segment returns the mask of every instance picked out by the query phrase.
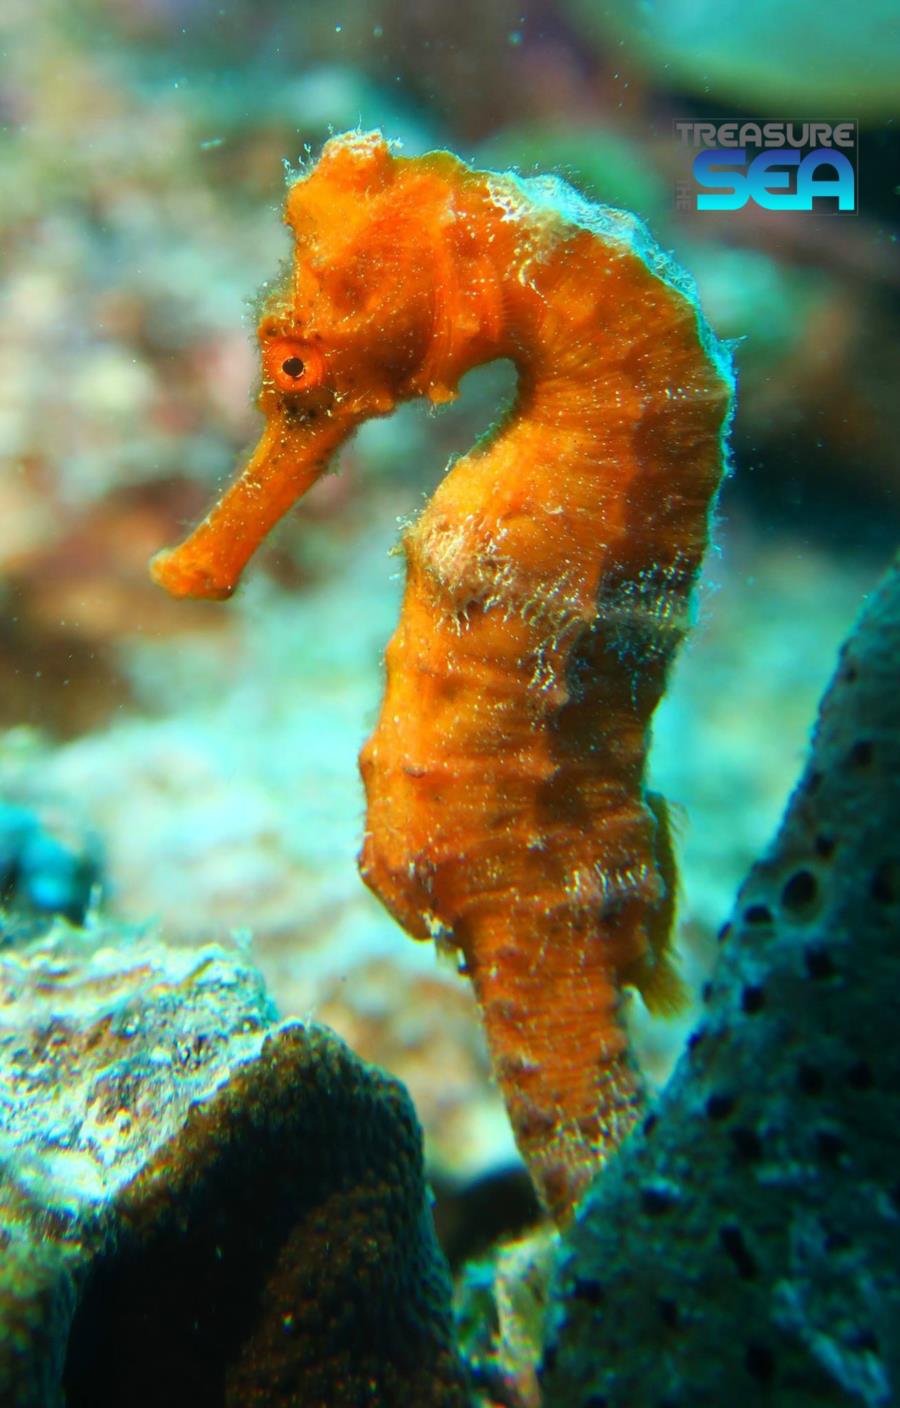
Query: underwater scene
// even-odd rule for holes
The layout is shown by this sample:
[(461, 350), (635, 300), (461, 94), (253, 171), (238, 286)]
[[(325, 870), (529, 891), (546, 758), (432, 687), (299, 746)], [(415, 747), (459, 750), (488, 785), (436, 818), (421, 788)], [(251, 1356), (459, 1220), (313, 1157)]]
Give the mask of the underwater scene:
[(730, 0), (4, 0), (0, 34), (0, 1408), (815, 1408), (883, 1408), (900, 1400), (900, 668), (900, 11), (888, 0), (736, 4)]

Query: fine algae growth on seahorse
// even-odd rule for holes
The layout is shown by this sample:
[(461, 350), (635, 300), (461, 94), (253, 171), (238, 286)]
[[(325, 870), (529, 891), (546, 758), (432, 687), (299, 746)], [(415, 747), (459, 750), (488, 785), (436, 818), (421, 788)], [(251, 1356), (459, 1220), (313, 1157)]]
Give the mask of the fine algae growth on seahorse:
[(403, 540), (408, 576), (400, 622), (387, 650), (387, 686), (381, 716), (359, 759), (369, 804), (360, 871), (368, 884), (410, 935), (455, 946), (474, 985), (514, 1131), (544, 1204), (563, 1221), (595, 1169), (630, 1129), (640, 1108), (641, 1088), (619, 1013), (623, 986), (635, 985), (652, 1011), (676, 1007), (680, 989), (669, 955), (676, 881), (666, 805), (643, 789), (649, 724), (688, 621), (689, 600), (708, 537), (711, 504), (720, 481), (732, 383), (728, 359), (701, 318), (691, 282), (655, 246), (641, 223), (625, 212), (589, 204), (562, 181), (473, 171), (448, 152), (399, 159), (377, 132), (329, 140), (318, 162), (289, 189), (285, 216), (296, 240), (290, 276), (267, 300), (259, 328), (264, 436), (245, 469), (185, 544), (154, 559), (153, 576), (173, 594), (227, 598), (262, 537), (318, 478), (355, 427), (413, 397), (448, 401), (466, 371), (497, 358), (511, 359), (519, 372), (515, 405), (491, 437), (455, 463)]

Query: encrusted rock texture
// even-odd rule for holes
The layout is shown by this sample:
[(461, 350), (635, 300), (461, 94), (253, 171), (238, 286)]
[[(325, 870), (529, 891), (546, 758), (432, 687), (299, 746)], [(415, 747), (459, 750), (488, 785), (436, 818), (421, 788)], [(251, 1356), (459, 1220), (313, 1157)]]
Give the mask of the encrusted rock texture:
[(542, 1367), (545, 1408), (699, 1408), (731, 1402), (793, 1408), (894, 1403), (900, 1390), (900, 810), (900, 563), (898, 558), (851, 634), (823, 703), (808, 763), (770, 850), (750, 872), (722, 937), (722, 955), (705, 993), (705, 1013), (657, 1107), (585, 1199), (558, 1261)]
[(43, 939), (0, 955), (0, 1402), (7, 1408), (102, 1408), (106, 1405), (302, 1405), (307, 1408), (371, 1405), (464, 1405), (468, 1400), (451, 1330), (449, 1275), (434, 1236), (422, 1161), (421, 1133), (404, 1087), (361, 1061), (327, 1029), (293, 1023), (278, 1024), (258, 973), (238, 955), (216, 947), (177, 951), (148, 936), (96, 925), (82, 933), (60, 923)]

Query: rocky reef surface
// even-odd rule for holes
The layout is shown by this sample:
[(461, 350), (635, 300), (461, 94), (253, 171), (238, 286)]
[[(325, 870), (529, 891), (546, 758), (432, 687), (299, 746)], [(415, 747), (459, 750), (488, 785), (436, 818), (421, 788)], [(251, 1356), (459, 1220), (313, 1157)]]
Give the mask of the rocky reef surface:
[(401, 1084), (362, 1062), (330, 1031), (296, 1022), (278, 1023), (259, 974), (239, 955), (213, 945), (191, 950), (167, 947), (157, 937), (101, 923), (79, 930), (59, 921), (42, 938), (7, 944), (0, 956), (0, 1395), (4, 1408), (99, 1408), (112, 1404), (237, 1405), (462, 1405), (468, 1401), (451, 1331), (449, 1275), (436, 1242), (423, 1172), (421, 1133), (409, 1098)]

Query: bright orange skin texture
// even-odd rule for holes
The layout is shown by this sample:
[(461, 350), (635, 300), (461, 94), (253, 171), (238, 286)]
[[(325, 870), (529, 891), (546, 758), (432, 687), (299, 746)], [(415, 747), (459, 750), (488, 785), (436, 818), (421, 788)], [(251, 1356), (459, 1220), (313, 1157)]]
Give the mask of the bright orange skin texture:
[[(261, 537), (319, 475), (336, 447), (360, 421), (417, 394), (445, 401), (468, 369), (498, 357), (512, 358), (520, 374), (516, 404), (498, 433), (455, 464), (404, 539), (408, 580), (399, 626), (387, 650), (387, 686), (380, 719), (360, 758), (368, 805), (362, 876), (409, 933), (455, 945), (474, 984), (516, 1138), (546, 1207), (564, 1222), (592, 1173), (632, 1126), (642, 1095), (619, 1014), (623, 984), (636, 984), (652, 1006), (674, 1005), (678, 986), (668, 962), (675, 879), (664, 805), (642, 790), (649, 725), (685, 624), (688, 599), (707, 540), (710, 505), (722, 473), (722, 436), (731, 386), (701, 343), (694, 304), (654, 274), (625, 241), (570, 223), (508, 179), (471, 171), (447, 153), (397, 160), (375, 133), (330, 141), (316, 167), (290, 189), (286, 214), (297, 239), (293, 281), (271, 300), (260, 326), (266, 434), (240, 480), (183, 546), (155, 560), (155, 576), (176, 593), (225, 597)], [(265, 359), (281, 338), (319, 350), (314, 388), (283, 395)]]

